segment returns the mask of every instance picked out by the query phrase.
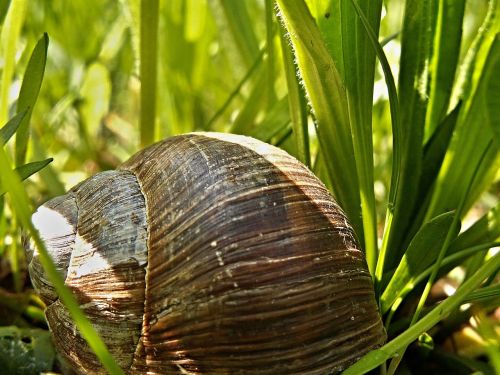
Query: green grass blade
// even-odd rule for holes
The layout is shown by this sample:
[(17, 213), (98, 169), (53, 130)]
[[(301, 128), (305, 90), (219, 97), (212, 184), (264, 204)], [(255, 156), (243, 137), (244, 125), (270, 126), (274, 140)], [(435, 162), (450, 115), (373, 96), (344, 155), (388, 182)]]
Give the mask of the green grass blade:
[[(349, 119), (360, 191), (360, 196), (364, 235), (364, 243), (368, 265), (372, 274), (374, 273), (378, 254), (377, 237), (377, 224), (374, 189), (372, 121), (373, 86), (375, 66), (375, 54), (374, 49), (370, 47), (370, 40), (364, 28), (368, 25), (374, 34), (378, 35), (381, 13), (382, 2), (378, 0), (354, 2), (350, 0), (341, 0), (339, 12), (335, 12), (328, 18), (333, 22), (341, 22), (341, 34), (336, 38), (342, 46), (340, 55), (332, 55), (334, 61), (343, 60), (343, 69), (341, 73), (346, 90)], [(358, 13), (363, 13), (366, 24), (358, 17)], [(335, 19), (338, 14), (339, 20)], [(339, 50), (333, 48), (334, 52)]]
[(274, 104), (267, 112), (266, 116), (257, 126), (250, 130), (248, 135), (266, 142), (270, 143), (272, 138), (283, 132), (283, 130), (289, 126), (291, 120), (290, 119), (288, 103), (289, 103), (287, 96), (286, 96), (274, 103)]
[(493, 299), (500, 301), (500, 284), (496, 284), (488, 286), (479, 289), (471, 293), (464, 301), (464, 303), (473, 303)]
[[(463, 198), (467, 187), (477, 169), (482, 165), (467, 200), (462, 214), (465, 214), (484, 189), (488, 187), (494, 178), (499, 166), (499, 147), (490, 147), (483, 163), (481, 163), (482, 155), (492, 140), (494, 127), (498, 126), (498, 118), (491, 118), (490, 114), (498, 109), (489, 107), (496, 103), (488, 97), (500, 95), (498, 91), (493, 91), (500, 80), (498, 70), (500, 55), (500, 39), (495, 31), (484, 39), (476, 60), (473, 80), (470, 86), (470, 92), (466, 93), (464, 99), (457, 122), (456, 129), (437, 179), (432, 198), (427, 214), (427, 219), (452, 207), (456, 207)], [(496, 28), (500, 29), (500, 23)]]
[(424, 142), (428, 141), (447, 112), (451, 93), (450, 89), (453, 85), (456, 69), (458, 62), (462, 32), (462, 28), (465, 6), (465, 0), (438, 0), (438, 12), (436, 18), (436, 29), (434, 38), (432, 58), (429, 65), (430, 83), (429, 101), (426, 115), (425, 126)]
[[(412, 240), (401, 261), (390, 281), (383, 293), (380, 301), (381, 311), (383, 314), (389, 310), (391, 305), (399, 298), (404, 285), (411, 283), (414, 278), (432, 264), (436, 259), (442, 244), (453, 222), (453, 218), (454, 214), (450, 212), (441, 215), (433, 219), (424, 225)], [(458, 230), (454, 233), (458, 235)]]
[(488, 123), (491, 127), (493, 138), (498, 148), (500, 149), (500, 33), (497, 33), (495, 39), (490, 55), (483, 69), (487, 73), (484, 78), (486, 82), (484, 86), (483, 96), (485, 103), (486, 114), (488, 118)]
[(267, 56), (266, 61), (267, 65), (266, 67), (267, 79), (266, 96), (268, 105), (271, 106), (275, 102), (276, 98), (275, 90), (274, 88), (276, 76), (274, 70), (275, 72), (275, 63), (274, 38), (275, 29), (274, 14), (274, 0), (265, 0), (265, 10), (266, 32), (266, 36)]
[(393, 155), (391, 185), (389, 195), (389, 199), (382, 244), (375, 268), (375, 283), (377, 294), (382, 278), (387, 254), (388, 238), (392, 230), (393, 216), (393, 208), (396, 202), (397, 192), (402, 167), (401, 163), (402, 147), (402, 130), (399, 121), (399, 106), (397, 93), (393, 75), (392, 74), (389, 63), (381, 45), (378, 41), (375, 33), (371, 27), (369, 22), (355, 1), (351, 1), (355, 10), (362, 23), (369, 38), (371, 45), (375, 52), (381, 64), (389, 95), (393, 143)]
[(418, 183), (420, 178), (422, 165), (422, 144), (426, 112), (428, 87), (427, 74), (427, 68), (431, 54), (431, 44), (434, 9), (432, 0), (407, 0), (403, 25), (398, 91), (400, 111), (400, 124), (402, 133), (400, 150), (402, 151), (400, 173), (395, 200), (393, 217), (391, 221), (392, 229), (387, 234), (387, 254), (385, 258), (389, 267), (394, 267), (402, 256), (404, 237), (418, 193)]
[(500, 238), (500, 201), (495, 206), (486, 213), (470, 227), (465, 231), (459, 235), (457, 239), (450, 245), (449, 253), (452, 253), (485, 241), (494, 241)]
[(10, 3), (6, 1), (2, 2), (2, 7), (8, 7), (5, 21), (2, 26), (0, 43), (3, 53), (2, 57), (3, 61), (1, 82), (0, 91), (0, 123), (2, 124), (7, 121), (9, 109), (9, 96), (12, 78), (14, 73), (17, 43), (24, 20), (28, 1), (24, 0), (20, 0)]
[(249, 96), (232, 124), (230, 132), (237, 134), (250, 134), (256, 126), (257, 116), (262, 109), (273, 104), (274, 103), (267, 103), (265, 95), (261, 94), (266, 91), (267, 81), (267, 77), (266, 70), (264, 69), (258, 72), (259, 74), (256, 78)]
[(104, 344), (89, 321), (80, 309), (78, 303), (72, 293), (64, 284), (64, 280), (58, 272), (45, 247), (45, 245), (38, 232), (34, 227), (31, 221), (31, 211), (29, 207), (29, 201), (24, 189), (15, 172), (11, 170), (8, 158), (3, 147), (0, 147), (0, 181), (2, 185), (6, 187), (11, 199), (12, 206), (16, 214), (16, 216), (24, 227), (30, 234), (35, 243), (40, 255), (40, 260), (49, 278), (55, 287), (60, 298), (68, 309), (79, 330), (101, 362), (110, 374), (123, 374), (122, 370), (118, 366), (112, 357)]
[(48, 158), (48, 159), (40, 161), (31, 162), (18, 167), (14, 170), (18, 173), (21, 180), (25, 180), (26, 179), (35, 173), (41, 170), (47, 166), (47, 165), (53, 161), (53, 158)]
[(157, 132), (156, 126), (157, 74), (158, 38), (159, 8), (159, 0), (141, 0), (140, 23), (140, 75), (141, 79), (140, 110), (140, 128), (141, 146), (146, 146), (154, 142)]
[(255, 60), (246, 73), (239, 82), (227, 98), (223, 104), (215, 113), (210, 119), (204, 127), (207, 131), (212, 129), (213, 125), (218, 119), (229, 107), (232, 102), (240, 93), (243, 87), (252, 76), (258, 69), (262, 63), (262, 58), (266, 49), (262, 49)]
[(456, 125), (460, 109), (460, 103), (455, 109), (446, 116), (442, 122), (434, 132), (424, 147), (422, 173), (419, 185), (420, 197), (419, 201), (421, 202), (427, 194), (439, 171), (441, 165), (446, 153)]
[[(478, 176), (479, 167), (478, 166), (466, 188), (465, 194), (462, 198), (458, 205), (456, 214), (453, 218), (452, 224), (448, 231), (440, 249), (431, 273), (420, 298), (414, 314), (411, 321), (410, 326), (414, 324), (418, 319), (424, 307), (427, 298), (441, 268), (441, 265), (451, 242), (456, 236), (454, 232), (455, 226), (459, 225), (459, 219), (464, 209), (465, 203), (473, 184)], [(398, 357), (393, 359), (390, 364), (388, 373), (393, 374), (398, 366), (407, 347), (401, 349)], [(479, 166), (485, 160), (486, 154), (493, 144), (494, 143), (490, 142), (487, 149), (482, 153)]]
[(6, 144), (9, 140), (14, 134), (17, 130), (21, 124), (29, 109), (22, 111), (10, 119), (4, 127), (0, 128), (0, 145)]
[(37, 43), (31, 55), (24, 75), (20, 91), (17, 106), (17, 113), (27, 111), (16, 133), (15, 154), (16, 165), (22, 165), (26, 158), (27, 148), (29, 136), (29, 126), (31, 115), (39, 93), (42, 82), (45, 69), (49, 39), (47, 34), (44, 34), (42, 38)]
[[(23, 181), (44, 168), (53, 161), (53, 157), (45, 160), (28, 163), (18, 167), (14, 169), (18, 174), (21, 181)], [(0, 196), (5, 194), (6, 190), (0, 184)]]
[(236, 47), (241, 55), (243, 63), (248, 67), (255, 59), (259, 51), (259, 46), (258, 41), (252, 26), (252, 21), (249, 15), (247, 7), (247, 2), (242, 1), (224, 0), (220, 0), (230, 33), (234, 39)]
[(293, 52), (291, 47), (286, 39), (284, 27), (280, 26), (280, 38), (282, 50), (283, 62), (288, 92), (288, 103), (297, 153), (298, 159), (310, 168), (311, 163), (308, 128), (308, 114), (305, 94), (303, 88), (299, 83), (293, 56)]
[(395, 356), (401, 349), (406, 347), (415, 340), (423, 333), (431, 328), (462, 304), (467, 297), (486, 279), (500, 267), (500, 254), (497, 254), (484, 263), (478, 271), (468, 280), (461, 285), (454, 294), (446, 299), (411, 327), (379, 349), (374, 350), (370, 352), (345, 371), (344, 370), (343, 375), (354, 375), (363, 374), (375, 368)]
[(339, 203), (345, 212), (358, 237), (363, 240), (363, 225), (361, 219), (359, 188), (355, 161), (347, 109), (347, 101), (341, 77), (326, 47), (320, 32), (307, 6), (303, 0), (291, 2), (278, 0), (279, 14), (283, 23), (289, 34), (301, 78), (304, 84), (308, 99), (313, 111), (316, 122), (319, 143), (321, 147), (331, 184), (334, 188), (334, 193)]

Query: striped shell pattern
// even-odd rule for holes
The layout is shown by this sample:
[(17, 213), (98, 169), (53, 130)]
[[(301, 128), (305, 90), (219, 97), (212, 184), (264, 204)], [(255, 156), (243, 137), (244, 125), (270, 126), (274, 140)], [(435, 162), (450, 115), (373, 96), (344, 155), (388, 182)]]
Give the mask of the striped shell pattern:
[[(322, 183), (304, 166), (282, 150), (248, 137), (214, 133), (192, 133), (167, 139), (141, 151), (114, 171), (102, 172), (77, 185), (65, 195), (52, 199), (40, 207), (32, 217), (59, 271), (120, 366), (128, 374), (327, 374), (339, 372), (367, 352), (383, 344), (385, 335), (375, 300), (372, 282), (363, 254), (343, 213)], [(69, 373), (105, 373), (100, 364), (75, 327), (40, 264), (37, 252), (31, 244), (28, 253), (32, 283), (47, 305), (46, 316), (58, 350)]]

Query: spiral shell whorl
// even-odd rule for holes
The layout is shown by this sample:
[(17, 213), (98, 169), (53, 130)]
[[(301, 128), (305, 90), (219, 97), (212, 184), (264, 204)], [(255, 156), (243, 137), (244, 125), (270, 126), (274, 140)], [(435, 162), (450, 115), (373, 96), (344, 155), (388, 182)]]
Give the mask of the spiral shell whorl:
[[(66, 278), (87, 313), (115, 354), (121, 359), (120, 366), (132, 373), (170, 374), (189, 373), (323, 374), (339, 371), (386, 339), (377, 309), (371, 280), (364, 257), (342, 212), (321, 182), (300, 163), (283, 151), (248, 137), (213, 133), (193, 133), (167, 139), (138, 153), (116, 171), (98, 174), (70, 191), (78, 208), (75, 243)], [(71, 341), (72, 327), (65, 310), (57, 300), (46, 313), (57, 341)], [(63, 342), (63, 352), (71, 362), (87, 371), (99, 369), (89, 350), (74, 354)], [(98, 269), (96, 265), (105, 263), (110, 267)]]

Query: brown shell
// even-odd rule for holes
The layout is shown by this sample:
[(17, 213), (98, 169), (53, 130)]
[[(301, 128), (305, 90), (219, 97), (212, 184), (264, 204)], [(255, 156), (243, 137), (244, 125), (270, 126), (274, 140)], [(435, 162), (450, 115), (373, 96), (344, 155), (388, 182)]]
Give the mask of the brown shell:
[[(41, 211), (48, 209), (68, 222), (67, 233), (51, 229), (44, 237), (49, 247), (53, 244), (65, 254), (72, 248), (71, 259), (63, 255), (58, 264), (85, 311), (124, 370), (130, 373), (170, 374), (326, 374), (340, 371), (370, 350), (384, 343), (385, 334), (377, 308), (371, 279), (364, 257), (342, 212), (321, 182), (303, 165), (283, 151), (248, 137), (213, 133), (193, 133), (167, 139), (136, 154), (117, 171), (98, 174), (74, 188), (63, 198), (47, 203)], [(49, 290), (41, 293), (50, 304), (47, 317), (58, 348), (72, 368), (83, 373), (103, 370), (74, 327), (64, 307), (56, 299), (48, 281), (44, 278), (35, 252), (30, 267), (34, 286)], [(34, 223), (45, 221), (35, 213)]]

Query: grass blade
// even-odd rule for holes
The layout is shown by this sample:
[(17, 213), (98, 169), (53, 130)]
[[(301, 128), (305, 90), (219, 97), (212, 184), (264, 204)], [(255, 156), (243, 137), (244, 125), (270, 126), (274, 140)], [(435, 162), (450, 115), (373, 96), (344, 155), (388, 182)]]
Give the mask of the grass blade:
[(9, 120), (5, 126), (0, 129), (0, 144), (2, 145), (7, 143), (17, 130), (21, 124), (29, 109), (27, 109), (17, 114)]
[(459, 235), (457, 239), (450, 245), (449, 253), (453, 253), (481, 242), (488, 241), (494, 241), (500, 238), (500, 202), (498, 202), (496, 206), (491, 209), (465, 231)]
[(140, 126), (141, 146), (146, 146), (154, 142), (157, 132), (156, 126), (157, 74), (158, 34), (159, 12), (159, 0), (141, 0), (140, 21), (140, 72), (141, 82), (140, 105)]
[(489, 116), (499, 109), (489, 107), (495, 104), (495, 99), (489, 99), (490, 96), (499, 97), (499, 91), (493, 91), (500, 80), (500, 76), (497, 72), (500, 56), (500, 37), (494, 32), (490, 37), (485, 37), (476, 60), (474, 79), (470, 86), (470, 92), (466, 93), (457, 122), (456, 129), (437, 179), (430, 205), (426, 218), (431, 217), (452, 207), (457, 207), (466, 192), (467, 187), (477, 169), (481, 166), (462, 213), (464, 215), (484, 189), (488, 187), (496, 175), (500, 162), (498, 155), (499, 147), (491, 147), (485, 157), (485, 161), (481, 162), (483, 153), (493, 139), (493, 128), (497, 126), (499, 119)]
[(393, 220), (393, 208), (396, 203), (397, 192), (402, 168), (402, 161), (401, 157), (403, 144), (401, 140), (403, 135), (399, 120), (399, 103), (394, 78), (391, 71), (389, 63), (381, 45), (378, 41), (375, 33), (372, 29), (369, 22), (355, 1), (352, 0), (352, 4), (365, 29), (374, 50), (381, 64), (389, 95), (393, 143), (393, 155), (391, 185), (389, 195), (389, 199), (382, 244), (375, 269), (375, 283), (377, 294), (382, 278), (387, 254), (389, 233), (391, 233)]
[(0, 147), (0, 182), (2, 186), (6, 187), (10, 195), (12, 205), (17, 217), (21, 223), (28, 231), (32, 237), (40, 254), (40, 260), (50, 279), (55, 287), (58, 294), (64, 304), (68, 309), (71, 315), (82, 335), (87, 341), (89, 345), (110, 374), (123, 374), (122, 370), (118, 366), (112, 357), (104, 344), (89, 321), (80, 309), (77, 301), (69, 289), (64, 285), (64, 281), (58, 272), (46, 249), (44, 244), (38, 232), (34, 227), (31, 221), (31, 211), (29, 207), (29, 201), (25, 191), (22, 186), (16, 173), (10, 169), (8, 158), (3, 147)]
[(27, 111), (16, 133), (15, 154), (16, 165), (22, 165), (26, 158), (27, 148), (29, 136), (29, 126), (31, 115), (39, 93), (45, 69), (49, 39), (46, 33), (37, 43), (31, 55), (24, 75), (20, 91), (17, 106), (17, 113)]
[(427, 67), (431, 52), (431, 41), (434, 9), (432, 0), (407, 0), (403, 24), (399, 79), (399, 94), (400, 116), (399, 123), (401, 127), (401, 166), (399, 170), (400, 174), (397, 183), (393, 217), (391, 221), (392, 228), (387, 232), (387, 254), (385, 258), (388, 267), (395, 267), (402, 256), (404, 237), (417, 196), (418, 183), (421, 175), (422, 161), (422, 143), (426, 112), (428, 87), (427, 76)]
[(248, 68), (253, 60), (254, 61), (259, 51), (258, 41), (253, 30), (252, 21), (248, 13), (246, 2), (227, 0), (220, 0), (230, 33), (234, 39), (236, 48), (238, 49), (243, 62)]
[(436, 29), (434, 37), (433, 51), (429, 69), (430, 79), (430, 84), (429, 101), (426, 115), (425, 126), (424, 143), (429, 140), (443, 118), (447, 111), (451, 94), (450, 89), (453, 85), (459, 55), (462, 32), (461, 33), (465, 7), (465, 0), (438, 0), (438, 12), (436, 18)]
[(288, 92), (288, 104), (293, 130), (298, 159), (303, 162), (306, 166), (311, 167), (311, 163), (308, 128), (308, 113), (304, 90), (300, 85), (296, 73), (296, 67), (294, 63), (292, 48), (286, 39), (284, 27), (280, 26), (280, 38), (282, 50), (283, 62)]
[(204, 127), (207, 131), (212, 129), (213, 125), (217, 120), (227, 109), (240, 92), (245, 84), (258, 69), (261, 65), (265, 49), (262, 49), (259, 53), (257, 57), (254, 62), (230, 94), (223, 104), (210, 119)]
[(406, 347), (423, 333), (430, 329), (450, 313), (462, 304), (467, 297), (487, 278), (496, 271), (500, 266), (500, 254), (496, 254), (482, 265), (480, 269), (468, 280), (461, 285), (454, 294), (446, 299), (411, 327), (379, 349), (370, 352), (345, 371), (344, 370), (343, 375), (355, 375), (365, 373), (373, 369), (395, 356), (402, 348)]
[(303, 80), (308, 99), (313, 111), (316, 122), (319, 143), (323, 153), (331, 185), (334, 187), (334, 193), (340, 205), (346, 213), (359, 239), (363, 239), (363, 225), (361, 219), (359, 185), (356, 171), (356, 166), (347, 110), (347, 100), (340, 75), (326, 47), (320, 32), (307, 6), (303, 0), (291, 2), (278, 0), (279, 15), (290, 37), (302, 81)]
[[(453, 222), (453, 213), (449, 212), (438, 216), (424, 225), (412, 240), (401, 261), (384, 292), (381, 297), (380, 303), (382, 315), (391, 308), (390, 307), (400, 296), (404, 286), (409, 283), (435, 261), (442, 244)], [(454, 233), (458, 235), (458, 230)]]
[[(356, 2), (355, 7), (352, 0), (341, 0), (339, 12), (341, 27), (340, 43), (342, 43), (341, 56), (333, 56), (334, 61), (343, 59), (343, 81), (346, 88), (349, 120), (359, 184), (365, 249), (369, 270), (374, 274), (378, 255), (377, 234), (377, 224), (374, 187), (372, 124), (373, 87), (375, 66), (375, 54), (374, 49), (370, 47), (370, 39), (367, 35), (365, 28), (368, 24), (374, 35), (378, 35), (381, 13), (382, 1), (378, 0)], [(357, 13), (363, 13), (366, 24), (365, 26)], [(331, 16), (332, 22), (337, 21)]]
[[(14, 169), (18, 174), (20, 179), (22, 181), (28, 178), (32, 175), (46, 167), (50, 163), (53, 161), (53, 157), (45, 160), (28, 163), (18, 167)], [(4, 188), (0, 185), (0, 196), (6, 193)]]
[(0, 90), (0, 123), (4, 123), (7, 121), (9, 109), (9, 95), (12, 78), (14, 72), (17, 43), (24, 20), (28, 1), (24, 0), (20, 0), (10, 2), (6, 1), (2, 2), (2, 8), (6, 8), (7, 14), (1, 30), (1, 45), (3, 53), (2, 57), (3, 59), (2, 76)]

